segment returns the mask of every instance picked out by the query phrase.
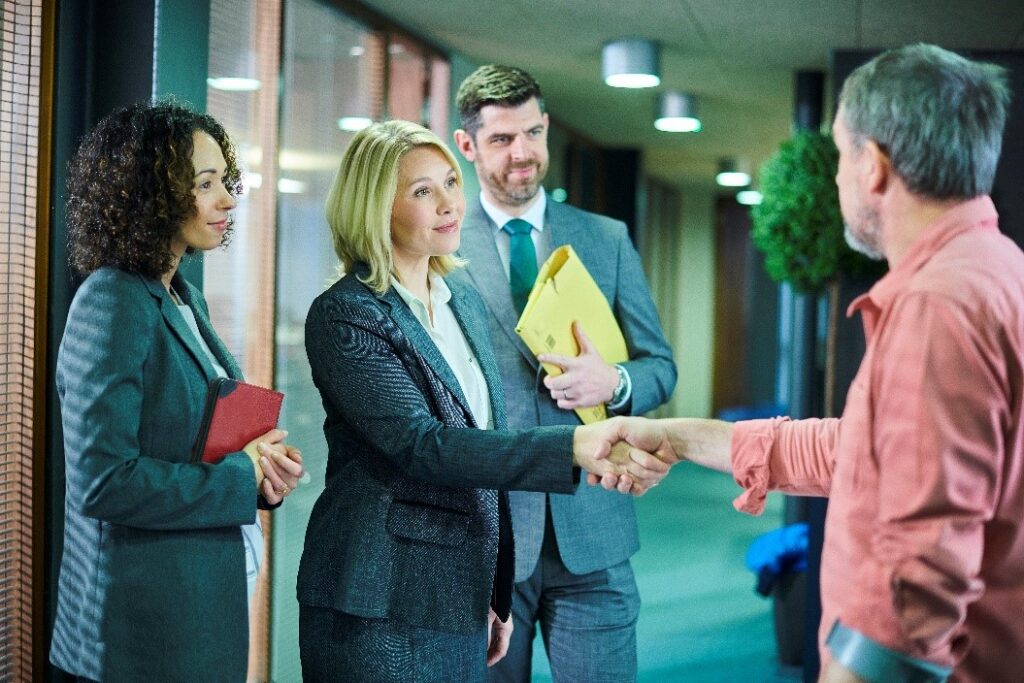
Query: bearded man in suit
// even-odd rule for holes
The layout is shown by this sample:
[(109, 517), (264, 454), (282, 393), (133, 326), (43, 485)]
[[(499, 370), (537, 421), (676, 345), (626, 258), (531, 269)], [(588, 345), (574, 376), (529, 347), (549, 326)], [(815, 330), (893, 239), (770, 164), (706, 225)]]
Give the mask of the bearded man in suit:
[[(550, 200), (541, 186), (548, 168), (547, 136), (549, 121), (538, 84), (528, 73), (510, 66), (488, 65), (475, 70), (461, 85), (457, 96), (462, 128), (454, 133), (458, 150), (474, 165), (481, 187), (480, 197), (467, 202), (460, 255), (470, 261), (465, 273), (483, 296), (506, 395), (510, 428), (579, 423), (575, 408), (605, 404), (612, 414), (640, 415), (669, 400), (678, 377), (670, 348), (665, 338), (638, 257), (623, 223)], [(508, 656), (491, 670), (491, 681), (529, 682), (535, 626), (540, 625), (555, 681), (630, 681), (637, 676), (635, 625), (640, 601), (629, 559), (640, 547), (632, 498), (583, 483), (573, 495), (510, 492), (516, 551), (514, 630)], [(533, 355), (514, 330), (538, 268), (555, 248), (571, 244), (607, 299), (626, 340), (630, 359), (618, 365), (605, 363), (580, 325), (573, 328), (581, 351), (576, 357)], [(539, 360), (559, 365), (564, 372), (557, 376), (544, 375)]]

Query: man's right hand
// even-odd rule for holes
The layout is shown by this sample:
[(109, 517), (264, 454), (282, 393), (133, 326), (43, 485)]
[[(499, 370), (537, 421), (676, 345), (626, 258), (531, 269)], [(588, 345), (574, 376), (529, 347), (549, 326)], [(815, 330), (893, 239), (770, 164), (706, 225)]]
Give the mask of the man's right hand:
[[(671, 453), (651, 454), (658, 449), (652, 447), (651, 451), (627, 442), (625, 426), (627, 420), (633, 421), (639, 418), (614, 418), (600, 422), (579, 427), (574, 432), (574, 463), (588, 472), (588, 481), (592, 484), (599, 482), (607, 489), (615, 488), (624, 493), (642, 494), (659, 483), (678, 459)], [(648, 437), (643, 443), (654, 443), (653, 437)]]

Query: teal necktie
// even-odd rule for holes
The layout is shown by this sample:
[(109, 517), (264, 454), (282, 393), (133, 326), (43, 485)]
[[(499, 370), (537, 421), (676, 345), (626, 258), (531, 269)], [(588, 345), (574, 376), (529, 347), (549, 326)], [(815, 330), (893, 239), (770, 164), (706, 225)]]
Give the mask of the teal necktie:
[(512, 295), (517, 311), (521, 314), (525, 306), (538, 274), (538, 268), (535, 249), (531, 234), (533, 226), (526, 221), (519, 219), (512, 219), (501, 228), (510, 235), (510, 283)]

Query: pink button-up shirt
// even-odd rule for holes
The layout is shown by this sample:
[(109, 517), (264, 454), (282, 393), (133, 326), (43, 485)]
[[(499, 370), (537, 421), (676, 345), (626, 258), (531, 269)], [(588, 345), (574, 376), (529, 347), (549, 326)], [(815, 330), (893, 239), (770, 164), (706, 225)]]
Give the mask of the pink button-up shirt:
[(756, 514), (762, 510), (767, 489), (829, 497), (821, 575), (823, 616), (819, 638), (821, 644), (835, 620), (896, 651), (955, 668), (951, 681), (1024, 682), (1024, 253), (998, 230), (995, 208), (986, 196), (953, 207), (920, 235), (901, 263), (849, 308), (862, 314), (867, 342), (866, 354), (849, 391), (841, 419), (761, 420), (736, 424), (731, 458), (735, 479), (745, 490), (735, 503), (737, 509)]

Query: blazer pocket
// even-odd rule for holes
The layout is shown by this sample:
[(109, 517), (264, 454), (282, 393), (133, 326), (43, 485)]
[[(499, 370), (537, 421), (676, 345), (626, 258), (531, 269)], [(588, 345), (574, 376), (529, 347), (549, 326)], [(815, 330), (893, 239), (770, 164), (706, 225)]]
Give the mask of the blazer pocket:
[(469, 515), (459, 511), (417, 503), (395, 500), (389, 507), (386, 529), (394, 536), (405, 539), (445, 546), (457, 546), (462, 544), (467, 536), (470, 519)]

